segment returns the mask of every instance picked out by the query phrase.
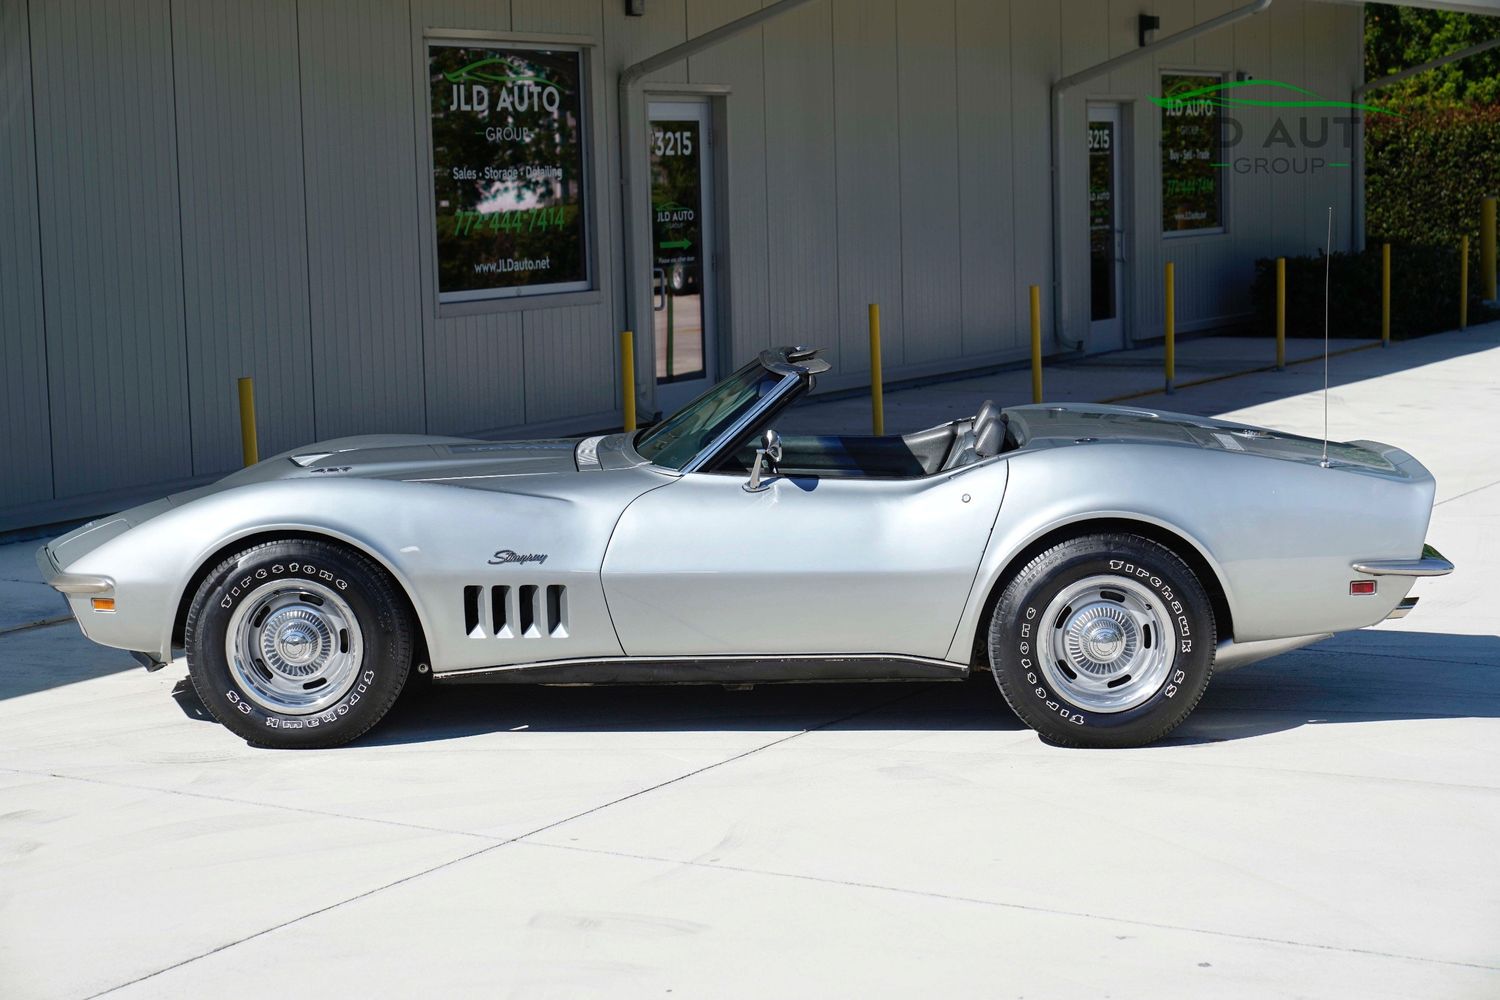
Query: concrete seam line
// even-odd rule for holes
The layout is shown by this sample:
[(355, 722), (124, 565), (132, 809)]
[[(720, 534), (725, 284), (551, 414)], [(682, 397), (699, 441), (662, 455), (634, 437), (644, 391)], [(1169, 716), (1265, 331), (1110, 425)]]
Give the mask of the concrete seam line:
[(708, 862), (667, 858), (571, 845), (532, 842), (524, 846), (540, 847), (674, 865), (696, 867), (854, 888), (867, 889), (1026, 912), (1104, 921), (1148, 928), (1309, 949), (1488, 971), (1500, 971), (1500, 966), (1460, 961), (1250, 934), (1246, 934), (1081, 911), (1047, 907), (858, 881)]
[(62, 624), (67, 622), (73, 618), (71, 614), (42, 619), (14, 626), (0, 628), (0, 636)]
[(1477, 487), (1456, 495), (1437, 502), (1434, 506), (1439, 506), (1455, 500), (1460, 499), (1493, 487), (1500, 484), (1500, 480), (1481, 486)]
[(92, 1000), (140, 983), (255, 939), (450, 867), (654, 791), (680, 782), (713, 769), (732, 763), (802, 736), (828, 728), (913, 697), (923, 689), (924, 685), (915, 690), (807, 728), (644, 788), (517, 835), (486, 846), (283, 921), (90, 995), (86, 1000)]
[(364, 823), (431, 833), (482, 839), (494, 843), (503, 842), (503, 837), (379, 818), (353, 815), (298, 806), (235, 798), (181, 789), (163, 788), (133, 783), (110, 781), (91, 777), (48, 771), (36, 771), (13, 768), (0, 768), (0, 772), (39, 778), (51, 778), (125, 790), (165, 794), (206, 801)]
[[(1276, 371), (1274, 364), (1241, 371), (1211, 376), (1178, 384), (1174, 387), (1179, 390), (1218, 382), (1254, 374)], [(1162, 394), (1160, 389), (1153, 389), (1110, 397), (1095, 401), (1100, 404), (1108, 404), (1158, 395)], [(1334, 352), (1330, 352), (1329, 357), (1339, 356), (1382, 346), (1378, 341), (1373, 343), (1357, 345)], [(1322, 354), (1316, 356), (1287, 362), (1287, 368), (1297, 365), (1323, 360)]]
[[(1480, 792), (1490, 794), (1500, 793), (1500, 787), (1453, 782), (1440, 782), (1411, 778), (1367, 775), (1256, 765), (1217, 763), (1202, 759), (1190, 760), (1180, 759), (1168, 762), (1153, 762), (1148, 766), (1161, 767), (1206, 768), (1226, 770), (1245, 771), (1282, 776), (1302, 776), (1339, 779), (1346, 781), (1374, 784), (1388, 784), (1411, 785), (1432, 789), (1455, 791)], [(1123, 760), (1119, 763), (1140, 763), (1140, 760)]]

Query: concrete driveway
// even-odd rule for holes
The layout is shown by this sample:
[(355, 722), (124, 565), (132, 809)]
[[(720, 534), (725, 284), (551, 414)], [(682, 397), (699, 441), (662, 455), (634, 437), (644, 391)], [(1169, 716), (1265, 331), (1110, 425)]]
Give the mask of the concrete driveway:
[[(1500, 566), (1500, 325), (1334, 358), (1333, 434), (1387, 440), (1418, 454), (1441, 485), (1429, 538), (1461, 567), (1452, 577), (1418, 584), (1422, 605), (1409, 617), (1216, 678), (1195, 716), (1163, 745), (1128, 752), (1049, 749), (1015, 721), (990, 683), (714, 689), (448, 689), (408, 703), (370, 737), (342, 750), (284, 753), (251, 749), (209, 721), (183, 683), (182, 664), (148, 675), (124, 655), (88, 645), (71, 624), (29, 626), (61, 608), (35, 581), (30, 543), (0, 548), (0, 768), (0, 997), (687, 996), (1496, 997), (1500, 988), (1500, 603), (1484, 592)], [(1321, 429), (1320, 365), (1185, 389), (1167, 405), (1309, 433)], [(1020, 400), (1005, 375), (892, 394), (895, 427), (954, 404), (952, 393)]]

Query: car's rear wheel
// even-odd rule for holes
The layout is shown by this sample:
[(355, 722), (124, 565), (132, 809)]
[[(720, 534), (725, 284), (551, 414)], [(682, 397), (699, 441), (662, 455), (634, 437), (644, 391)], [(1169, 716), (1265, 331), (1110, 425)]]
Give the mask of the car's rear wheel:
[(323, 747), (341, 744), (362, 735), (384, 716), (403, 688), (411, 666), (414, 632), (408, 607), (384, 569), (361, 553), (331, 543), (309, 540), (287, 540), (260, 544), (233, 555), (210, 571), (194, 596), (186, 619), (185, 638), (191, 680), (201, 701), (220, 723), (254, 744), (286, 748)]
[(1109, 533), (1074, 537), (1040, 553), (1009, 579), (995, 607), (988, 636), (991, 667), (1005, 699), (1018, 716), (1049, 742), (1070, 746), (1105, 747), (1139, 746), (1157, 740), (1181, 723), (1197, 704), (1211, 676), (1215, 644), (1213, 607), (1199, 580), (1183, 560), (1166, 547), (1137, 535)]

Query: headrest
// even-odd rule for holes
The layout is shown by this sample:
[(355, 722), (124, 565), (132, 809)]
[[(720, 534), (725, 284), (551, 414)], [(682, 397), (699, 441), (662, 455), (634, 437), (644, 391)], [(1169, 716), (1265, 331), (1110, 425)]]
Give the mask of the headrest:
[(975, 441), (974, 452), (977, 458), (984, 459), (1000, 454), (1003, 442), (1003, 423), (997, 419), (991, 419), (980, 428)]
[(977, 433), (985, 423), (994, 421), (999, 415), (999, 410), (992, 400), (985, 400), (981, 405), (976, 413), (973, 426)]

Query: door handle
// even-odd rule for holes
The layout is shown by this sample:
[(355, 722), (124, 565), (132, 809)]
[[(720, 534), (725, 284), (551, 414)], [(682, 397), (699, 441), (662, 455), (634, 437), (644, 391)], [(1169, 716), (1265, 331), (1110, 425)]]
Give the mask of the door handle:
[(1125, 249), (1126, 245), (1123, 229), (1115, 228), (1113, 232), (1115, 248), (1115, 258), (1117, 262), (1125, 263), (1127, 260)]
[(652, 268), (653, 282), (653, 295), (656, 299), (653, 305), (653, 311), (662, 311), (666, 308), (667, 290), (665, 271), (661, 268)]

